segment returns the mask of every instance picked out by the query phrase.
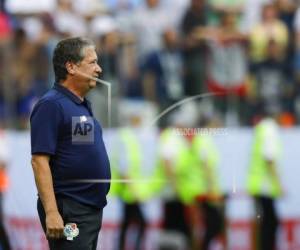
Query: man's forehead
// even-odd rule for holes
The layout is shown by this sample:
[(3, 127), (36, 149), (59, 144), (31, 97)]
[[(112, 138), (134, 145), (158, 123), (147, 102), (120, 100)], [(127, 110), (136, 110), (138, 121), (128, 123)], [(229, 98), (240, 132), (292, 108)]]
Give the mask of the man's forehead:
[(89, 47), (85, 47), (84, 50), (84, 58), (89, 58), (94, 57), (92, 58), (97, 58), (97, 54), (94, 46), (87, 46)]

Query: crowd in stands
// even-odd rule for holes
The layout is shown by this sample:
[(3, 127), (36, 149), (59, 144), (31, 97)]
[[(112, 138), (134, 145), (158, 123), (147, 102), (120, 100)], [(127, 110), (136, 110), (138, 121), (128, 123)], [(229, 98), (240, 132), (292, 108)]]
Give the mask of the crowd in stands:
[[(58, 40), (71, 36), (86, 36), (94, 40), (99, 50), (99, 63), (104, 71), (100, 78), (112, 83), (112, 96), (113, 110), (118, 109), (118, 104), (124, 99), (137, 99), (153, 103), (160, 112), (175, 103), (189, 97), (198, 96), (197, 103), (200, 111), (219, 120), (223, 125), (253, 126), (258, 119), (263, 109), (278, 115), (281, 126), (294, 126), (300, 123), (300, 2), (296, 0), (115, 0), (52, 0), (49, 9), (37, 11), (39, 2), (23, 11), (13, 6), (14, 1), (1, 0), (0, 28), (0, 127), (27, 129), (31, 110), (36, 101), (53, 85), (54, 79), (51, 60), (52, 51)], [(95, 113), (101, 118), (106, 112), (106, 92), (103, 85), (99, 85), (90, 97), (94, 103)], [(112, 126), (118, 126), (118, 120), (113, 121)], [(200, 97), (209, 93), (209, 99)]]

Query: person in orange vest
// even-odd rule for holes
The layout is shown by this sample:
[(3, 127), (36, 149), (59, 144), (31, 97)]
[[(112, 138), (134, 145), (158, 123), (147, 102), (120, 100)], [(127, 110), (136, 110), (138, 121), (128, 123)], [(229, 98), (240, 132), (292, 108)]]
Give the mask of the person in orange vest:
[(11, 249), (9, 241), (4, 225), (3, 204), (3, 193), (7, 190), (8, 186), (8, 178), (6, 170), (8, 158), (8, 153), (4, 133), (3, 131), (0, 131), (0, 243), (3, 250), (9, 250)]

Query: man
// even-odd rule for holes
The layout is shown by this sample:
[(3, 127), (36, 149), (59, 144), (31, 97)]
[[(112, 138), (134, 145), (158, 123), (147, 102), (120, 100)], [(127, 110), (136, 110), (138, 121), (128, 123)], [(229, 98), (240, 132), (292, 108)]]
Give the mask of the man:
[(165, 185), (162, 187), (163, 209), (163, 231), (160, 235), (160, 250), (179, 249), (191, 248), (191, 229), (187, 222), (186, 213), (186, 207), (190, 204), (194, 197), (193, 180), (191, 182), (191, 177), (188, 172), (191, 164), (191, 158), (188, 150), (189, 146), (186, 140), (183, 136), (175, 134), (174, 129), (170, 127), (165, 129), (160, 133), (159, 144), (158, 175), (158, 179), (166, 179)]
[[(47, 237), (50, 249), (56, 249), (63, 250), (67, 249), (78, 250), (95, 250), (97, 246), (97, 241), (102, 219), (102, 209), (107, 204), (106, 195), (109, 191), (110, 171), (109, 162), (102, 136), (102, 130), (100, 125), (93, 115), (89, 102), (85, 97), (89, 90), (96, 86), (96, 79), (102, 71), (97, 62), (98, 60), (94, 45), (91, 41), (81, 38), (70, 38), (59, 42), (54, 51), (53, 62), (56, 82), (53, 88), (44, 95), (36, 105), (31, 115), (31, 137), (32, 165), (39, 197), (37, 206), (40, 220)], [(64, 233), (64, 224), (72, 223), (70, 227)]]
[(191, 217), (187, 216), (187, 212), (193, 207), (196, 196), (198, 192), (198, 176), (194, 174), (193, 170), (194, 166), (194, 159), (190, 147), (189, 135), (184, 133), (185, 128), (193, 126), (197, 118), (195, 113), (194, 106), (189, 104), (178, 110), (170, 116), (169, 124), (173, 126), (167, 127), (161, 132), (159, 137), (158, 158), (156, 173), (156, 178), (166, 181), (157, 183), (157, 187), (162, 188), (163, 208), (163, 227), (164, 231), (160, 234), (159, 244), (160, 244), (159, 250), (191, 249), (192, 247), (192, 225), (188, 222), (192, 221)]
[(183, 54), (184, 76), (184, 89), (185, 95), (191, 96), (199, 94), (204, 93), (206, 89), (205, 84), (205, 79), (206, 52), (207, 50), (205, 41), (208, 30), (206, 27), (208, 25), (208, 21), (210, 10), (206, 0), (192, 0), (183, 17), (181, 25), (181, 31), (184, 37), (183, 44)]
[(250, 166), (247, 185), (248, 191), (253, 197), (255, 202), (256, 215), (259, 221), (256, 222), (257, 236), (257, 249), (261, 250), (268, 249), (272, 250), (276, 248), (276, 235), (279, 224), (279, 220), (275, 205), (276, 201), (283, 193), (282, 182), (281, 184), (279, 169), (278, 170), (281, 150), (280, 132), (276, 120), (268, 114), (254, 127), (254, 139), (252, 147)]
[(143, 161), (143, 154), (141, 144), (138, 137), (138, 127), (123, 127), (119, 131), (119, 147), (122, 150), (119, 155), (118, 164), (116, 167), (119, 174), (123, 179), (132, 180), (132, 182), (120, 184), (120, 189), (118, 195), (121, 200), (123, 216), (120, 229), (119, 249), (122, 250), (126, 249), (126, 241), (130, 236), (130, 226), (134, 223), (136, 226), (136, 239), (133, 248), (137, 250), (142, 249), (143, 239), (146, 227), (146, 220), (142, 208), (143, 202), (147, 200), (146, 193), (146, 189), (148, 185), (137, 180), (143, 179), (142, 171)]
[[(195, 159), (196, 166), (195, 164), (194, 174), (198, 176), (198, 187), (197, 204), (202, 218), (205, 231), (201, 243), (201, 248), (199, 249), (205, 250), (209, 249), (212, 241), (220, 236), (224, 237), (223, 232), (223, 226), (224, 222), (223, 213), (223, 207), (222, 196), (218, 178), (218, 172), (219, 154), (211, 136), (208, 134), (202, 133), (195, 135), (192, 139), (192, 152)], [(204, 124), (208, 129), (210, 124), (207, 120)]]

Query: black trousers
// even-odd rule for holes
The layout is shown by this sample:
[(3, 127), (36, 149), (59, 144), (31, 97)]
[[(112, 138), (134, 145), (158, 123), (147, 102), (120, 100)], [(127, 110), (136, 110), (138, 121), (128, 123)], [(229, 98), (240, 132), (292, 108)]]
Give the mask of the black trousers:
[[(102, 222), (102, 209), (98, 209), (78, 202), (72, 199), (64, 197), (56, 197), (59, 212), (62, 217), (64, 224), (71, 223), (76, 223), (79, 230), (79, 235), (71, 241), (67, 240), (66, 238), (58, 239), (48, 239), (49, 246), (50, 250), (96, 250), (97, 246), (98, 237)], [(44, 232), (46, 232), (45, 218), (45, 214), (43, 206), (39, 198), (38, 200), (37, 205), (38, 212), (40, 219)]]
[(258, 249), (261, 250), (273, 250), (275, 249), (276, 239), (276, 234), (279, 223), (275, 208), (274, 201), (272, 198), (263, 196), (257, 196), (259, 197), (255, 197), (255, 202), (256, 206), (257, 214), (260, 215), (260, 219), (258, 221)]
[[(185, 211), (185, 205), (180, 201), (176, 199), (172, 200), (165, 201), (164, 205), (164, 214), (163, 225), (163, 229), (167, 231), (175, 232), (179, 233), (184, 236), (186, 240), (187, 248), (190, 249), (191, 247), (192, 240), (192, 236), (191, 227), (189, 226)], [(161, 249), (172, 249), (168, 247), (167, 248), (159, 248)]]
[(146, 226), (146, 222), (143, 214), (141, 210), (140, 205), (139, 203), (135, 203), (131, 204), (124, 203), (123, 206), (123, 217), (121, 227), (120, 237), (119, 244), (119, 248), (120, 250), (124, 250), (125, 248), (126, 234), (129, 227), (131, 223), (135, 223), (137, 226), (137, 236), (135, 248), (137, 250), (142, 249), (142, 241)]
[(200, 203), (200, 208), (203, 214), (204, 219), (205, 231), (202, 244), (201, 250), (208, 250), (210, 244), (214, 238), (222, 233), (224, 225), (224, 217), (222, 212), (220, 208), (213, 204), (206, 201), (204, 201)]
[(166, 230), (175, 231), (183, 234), (189, 241), (191, 238), (191, 231), (186, 219), (185, 212), (185, 207), (183, 203), (177, 200), (169, 200), (171, 201), (166, 201), (164, 204), (164, 220), (163, 224), (164, 224), (163, 228)]

